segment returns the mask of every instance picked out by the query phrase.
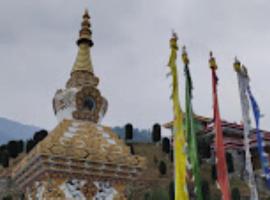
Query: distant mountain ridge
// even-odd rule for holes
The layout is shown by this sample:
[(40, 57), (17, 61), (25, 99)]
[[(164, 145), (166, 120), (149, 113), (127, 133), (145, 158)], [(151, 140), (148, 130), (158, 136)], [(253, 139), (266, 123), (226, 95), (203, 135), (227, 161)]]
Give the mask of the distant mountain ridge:
[(30, 125), (26, 125), (12, 120), (0, 117), (0, 144), (6, 143), (7, 142), (11, 140), (21, 140), (19, 139), (26, 140), (32, 138), (33, 134), (37, 131), (41, 130), (41, 128), (34, 126)]
[[(42, 129), (42, 128), (37, 127), (32, 125), (26, 125), (19, 122), (8, 119), (1, 117), (0, 118), (0, 145), (6, 143), (11, 140), (27, 140), (33, 137), (34, 133)], [(145, 142), (143, 143), (151, 142), (151, 134), (149, 130), (134, 128), (133, 131), (133, 137), (132, 141), (135, 142)], [(118, 135), (121, 139), (125, 139), (125, 127), (116, 126), (112, 127), (113, 131), (118, 134)]]

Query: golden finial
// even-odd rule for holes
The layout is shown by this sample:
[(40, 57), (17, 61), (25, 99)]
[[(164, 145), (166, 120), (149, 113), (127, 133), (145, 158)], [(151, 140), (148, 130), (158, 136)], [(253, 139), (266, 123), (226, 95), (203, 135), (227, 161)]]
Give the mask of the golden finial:
[(238, 61), (237, 57), (235, 57), (235, 60), (233, 65), (236, 72), (241, 72), (241, 64), (239, 60)]
[(90, 29), (91, 25), (89, 20), (90, 18), (89, 14), (87, 9), (86, 9), (83, 15), (83, 20), (81, 24), (81, 29), (79, 33), (79, 38), (77, 42), (79, 49), (75, 62), (73, 66), (72, 73), (76, 71), (87, 71), (93, 73), (93, 69), (92, 62), (90, 54), (90, 47), (94, 46), (93, 45), (92, 38), (92, 33)]
[(178, 50), (178, 46), (177, 43), (178, 37), (176, 33), (176, 32), (173, 31), (172, 34), (172, 38), (170, 40), (170, 46), (173, 50), (174, 49)]
[(89, 12), (87, 8), (86, 8), (84, 13), (83, 18), (87, 18), (90, 19)]
[(91, 25), (89, 20), (90, 18), (88, 10), (86, 9), (83, 15), (83, 20), (81, 24), (81, 29), (79, 34), (79, 38), (77, 42), (78, 45), (82, 44), (80, 43), (85, 43), (89, 45), (89, 46), (93, 46), (92, 37), (91, 39), (92, 35), (92, 31), (90, 29)]
[(214, 52), (210, 51), (209, 56), (210, 56), (209, 63), (210, 68), (216, 70), (217, 69), (217, 65), (214, 56), (213, 58), (213, 53)]
[(184, 64), (187, 65), (189, 64), (189, 60), (188, 55), (186, 50), (186, 46), (183, 46), (182, 51), (182, 59)]
[(172, 38), (176, 38), (174, 39), (178, 40), (178, 36), (176, 32), (173, 30), (172, 31)]

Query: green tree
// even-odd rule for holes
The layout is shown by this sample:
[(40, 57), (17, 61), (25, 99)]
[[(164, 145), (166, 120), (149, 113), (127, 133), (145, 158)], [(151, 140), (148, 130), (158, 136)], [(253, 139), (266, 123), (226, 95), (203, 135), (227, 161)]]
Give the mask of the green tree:
[(165, 190), (161, 188), (156, 188), (152, 191), (151, 196), (151, 200), (169, 200), (169, 196), (166, 190)]
[(208, 181), (204, 180), (202, 180), (202, 189), (203, 199), (208, 200), (212, 199), (209, 197), (211, 197), (210, 192), (209, 184)]
[(31, 151), (37, 144), (47, 137), (48, 133), (46, 130), (42, 130), (35, 132), (33, 138), (27, 141), (26, 146), (26, 151), (27, 153)]
[(3, 199), (1, 200), (12, 200), (12, 196), (10, 195), (3, 197)]
[(133, 128), (132, 124), (129, 123), (125, 125), (125, 138), (126, 140), (130, 140), (133, 139)]
[(152, 136), (153, 143), (154, 142), (159, 142), (161, 139), (161, 128), (160, 124), (157, 123), (153, 125)]
[(215, 182), (217, 180), (217, 176), (216, 167), (214, 163), (211, 167), (211, 176), (213, 181)]
[(27, 141), (26, 147), (26, 151), (27, 153), (31, 151), (34, 147), (36, 145), (33, 139), (31, 139)]
[(0, 164), (5, 168), (9, 167), (9, 155), (7, 151), (0, 151)]
[(174, 153), (173, 149), (171, 149), (170, 154), (170, 161), (173, 162), (174, 162)]
[(159, 171), (161, 175), (165, 175), (167, 171), (167, 167), (165, 162), (163, 161), (162, 160), (159, 164)]
[(170, 154), (170, 148), (171, 150), (170, 145), (170, 140), (166, 137), (162, 139), (162, 150), (163, 152), (168, 154), (169, 152)]
[(2, 151), (7, 150), (7, 146), (8, 145), (4, 144), (0, 146), (0, 151)]
[(174, 200), (174, 181), (171, 181), (169, 187), (169, 198), (170, 200)]
[(217, 195), (216, 193), (213, 197), (213, 200), (221, 200), (221, 194), (219, 192)]
[(232, 200), (241, 200), (241, 197), (240, 192), (238, 188), (233, 188), (232, 193)]
[(226, 160), (228, 167), (228, 172), (230, 173), (234, 172), (234, 167), (232, 154), (230, 153), (226, 153)]
[(148, 192), (144, 194), (144, 200), (151, 200), (151, 194)]
[(18, 152), (19, 154), (23, 152), (24, 148), (24, 141), (22, 140), (18, 140), (20, 141), (17, 141), (18, 148)]
[(41, 130), (36, 132), (35, 131), (33, 139), (35, 143), (36, 144), (37, 144), (45, 138), (48, 134), (49, 133), (45, 130)]
[(207, 139), (203, 137), (199, 137), (198, 142), (198, 146), (199, 154), (201, 159), (206, 159), (211, 157), (211, 150), (210, 143), (211, 142), (207, 141)]
[(9, 141), (7, 145), (7, 149), (9, 154), (11, 158), (16, 158), (18, 156), (19, 152), (19, 143), (17, 141), (11, 140), (13, 141)]

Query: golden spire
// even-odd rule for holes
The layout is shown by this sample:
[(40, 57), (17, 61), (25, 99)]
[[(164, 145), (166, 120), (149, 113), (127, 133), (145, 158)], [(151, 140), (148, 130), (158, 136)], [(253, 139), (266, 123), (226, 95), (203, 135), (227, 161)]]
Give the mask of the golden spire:
[(93, 73), (93, 68), (90, 53), (90, 47), (94, 46), (93, 45), (92, 38), (92, 33), (90, 29), (91, 25), (89, 21), (90, 17), (88, 13), (88, 10), (85, 10), (85, 12), (83, 16), (83, 20), (81, 24), (81, 29), (79, 33), (79, 38), (77, 42), (77, 43), (79, 47), (78, 53), (74, 64), (73, 66), (72, 73), (76, 71), (85, 71)]

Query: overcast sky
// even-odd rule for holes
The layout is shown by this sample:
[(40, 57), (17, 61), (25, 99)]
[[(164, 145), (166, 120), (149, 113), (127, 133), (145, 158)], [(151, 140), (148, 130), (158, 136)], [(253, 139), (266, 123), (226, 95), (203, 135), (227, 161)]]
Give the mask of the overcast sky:
[[(241, 122), (241, 112), (236, 75), (232, 67), (233, 59), (236, 55), (248, 67), (253, 91), (265, 116), (262, 120), (262, 127), (270, 130), (270, 94), (269, 90), (270, 36), (270, 1), (264, 0), (228, 0), (224, 1), (210, 0), (95, 0), (88, 1), (68, 0), (27, 0), (23, 1), (13, 0), (0, 0), (0, 87), (1, 97), (0, 116), (49, 129), (53, 128), (57, 122), (52, 110), (52, 99), (57, 89), (63, 88), (69, 76), (77, 51), (76, 42), (84, 9), (88, 7), (91, 17), (94, 45), (92, 49), (92, 56), (95, 73), (101, 80), (99, 87), (102, 93), (109, 100), (109, 109), (103, 123), (111, 126), (122, 125), (129, 122), (140, 128), (149, 128), (156, 122), (163, 123), (172, 120), (172, 104), (169, 98), (171, 92), (169, 87), (171, 80), (165, 76), (168, 71), (166, 66), (169, 55), (169, 40), (172, 29), (178, 33), (180, 45), (186, 44), (190, 56), (191, 64), (191, 71), (194, 84), (194, 109), (197, 114), (212, 117), (211, 76), (208, 64), (208, 53), (212, 49), (219, 65), (218, 75), (220, 79), (219, 84), (219, 95), (221, 115), (225, 120)], [(180, 74), (181, 94), (181, 102), (184, 106), (184, 82), (183, 67), (179, 53), (178, 69)]]

